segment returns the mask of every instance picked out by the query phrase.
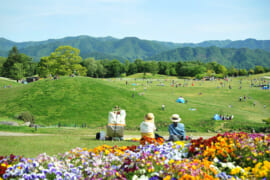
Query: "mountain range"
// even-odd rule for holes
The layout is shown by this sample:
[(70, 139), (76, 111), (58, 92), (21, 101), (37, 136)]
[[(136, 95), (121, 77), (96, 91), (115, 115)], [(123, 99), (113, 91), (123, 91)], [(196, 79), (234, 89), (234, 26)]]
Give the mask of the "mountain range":
[(219, 40), (205, 41), (198, 43), (177, 43), (147, 40), (143, 40), (136, 37), (128, 37), (121, 39), (114, 38), (109, 36), (99, 38), (84, 35), (80, 36), (72, 37), (67, 37), (59, 39), (51, 39), (44, 41), (14, 42), (0, 37), (0, 56), (7, 57), (9, 50), (16, 45), (20, 52), (32, 57), (33, 57), (34, 61), (39, 61), (40, 58), (44, 56), (49, 56), (51, 52), (54, 52), (56, 48), (62, 45), (68, 45), (80, 49), (80, 54), (81, 58), (94, 57), (97, 59), (117, 59), (122, 62), (127, 59), (133, 61), (136, 59), (165, 61), (180, 61), (197, 60), (205, 62), (215, 61), (226, 66), (230, 66), (232, 65), (239, 68), (249, 68), (258, 65), (262, 65), (266, 67), (270, 67), (270, 40), (262, 40), (250, 39), (234, 41), (228, 40)]

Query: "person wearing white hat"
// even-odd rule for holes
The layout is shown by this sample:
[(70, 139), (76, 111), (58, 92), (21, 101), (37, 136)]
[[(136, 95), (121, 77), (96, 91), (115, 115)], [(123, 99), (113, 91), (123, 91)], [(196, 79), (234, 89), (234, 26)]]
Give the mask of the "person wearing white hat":
[(178, 122), (182, 121), (181, 120), (180, 116), (177, 114), (173, 114), (170, 119), (173, 123), (169, 125), (169, 128), (168, 128), (170, 136), (169, 139), (169, 141), (175, 141), (184, 140), (186, 139), (185, 132), (184, 124)]

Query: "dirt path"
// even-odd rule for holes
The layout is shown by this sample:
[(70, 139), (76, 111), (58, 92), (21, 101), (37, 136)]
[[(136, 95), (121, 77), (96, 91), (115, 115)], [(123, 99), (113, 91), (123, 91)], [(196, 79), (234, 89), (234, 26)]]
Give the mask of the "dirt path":
[[(44, 134), (28, 133), (24, 133), (12, 132), (8, 132), (0, 131), (0, 137), (3, 136), (49, 136), (53, 134)], [(129, 140), (130, 139), (135, 138), (139, 138), (142, 136), (138, 135), (125, 135), (124, 138)], [(203, 135), (205, 136), (192, 136), (192, 139), (197, 139), (201, 137), (203, 137), (205, 139), (209, 138), (212, 136), (207, 136)], [(83, 136), (89, 136), (93, 137), (96, 135), (80, 135)], [(168, 139), (168, 136), (164, 136), (165, 139)]]
[(33, 133), (34, 134), (30, 133), (32, 134), (28, 133), (22, 133), (12, 132), (8, 132), (0, 131), (0, 136), (44, 136), (45, 135), (45, 136), (49, 134), (35, 134)]

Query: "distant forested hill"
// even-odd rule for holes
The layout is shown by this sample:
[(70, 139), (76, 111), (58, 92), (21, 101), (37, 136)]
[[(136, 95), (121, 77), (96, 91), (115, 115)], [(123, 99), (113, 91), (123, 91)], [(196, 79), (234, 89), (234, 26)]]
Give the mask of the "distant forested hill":
[(176, 43), (159, 42), (155, 41), (141, 40), (135, 37), (129, 37), (122, 39), (118, 39), (110, 37), (100, 38), (95, 38), (88, 36), (79, 36), (77, 37), (68, 37), (60, 39), (51, 39), (46, 41), (34, 42), (28, 42), (18, 43), (7, 40), (3, 38), (0, 38), (0, 56), (7, 56), (8, 50), (12, 49), (12, 46), (16, 45), (20, 52), (32, 57), (37, 61), (39, 61), (40, 57), (47, 56), (52, 52), (58, 47), (62, 45), (69, 45), (76, 48), (80, 49), (80, 54), (82, 57), (86, 57), (90, 55), (96, 55), (96, 57), (104, 57), (108, 59), (111, 59), (115, 57), (120, 57), (123, 59), (134, 60), (138, 58), (143, 59), (147, 57), (155, 55), (161, 52), (165, 51), (179, 47)]
[(9, 50), (16, 45), (20, 52), (25, 54), (34, 58), (35, 61), (39, 61), (42, 56), (49, 56), (52, 51), (53, 53), (58, 46), (67, 45), (80, 49), (80, 56), (84, 58), (90, 57), (94, 57), (97, 59), (117, 59), (122, 62), (127, 59), (131, 61), (138, 59), (149, 60), (149, 59), (165, 61), (194, 60), (207, 61), (216, 61), (219, 63), (227, 66), (234, 65), (241, 68), (248, 67), (253, 67), (256, 65), (261, 65), (269, 67), (270, 40), (262, 40), (250, 39), (235, 41), (228, 40), (218, 41), (219, 40), (206, 41), (199, 43), (178, 43), (144, 40), (134, 37), (129, 37), (121, 39), (117, 39), (112, 37), (106, 37), (98, 38), (87, 36), (79, 36), (75, 37), (67, 37), (59, 39), (50, 39), (45, 41), (27, 42), (21, 42), (19, 43), (8, 40), (4, 38), (0, 38), (0, 56), (7, 57)]
[(253, 49), (243, 48), (238, 49), (232, 48), (220, 48), (214, 46), (206, 48), (200, 47), (193, 48), (187, 47), (174, 49), (149, 58), (149, 60), (178, 62), (176, 61), (193, 61), (210, 62), (214, 61), (227, 67), (233, 66), (237, 68), (246, 68), (244, 69), (254, 68), (254, 66), (259, 65), (266, 67), (270, 67), (270, 52), (259, 49), (251, 50)]

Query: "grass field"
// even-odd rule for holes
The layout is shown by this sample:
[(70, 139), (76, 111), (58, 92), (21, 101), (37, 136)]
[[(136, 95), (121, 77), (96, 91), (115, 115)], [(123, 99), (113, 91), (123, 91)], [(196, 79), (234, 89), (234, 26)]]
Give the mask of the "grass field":
[[(95, 135), (98, 130), (94, 129), (82, 128), (38, 128), (36, 132), (34, 128), (21, 127), (10, 129), (7, 126), (6, 129), (2, 127), (0, 134), (5, 131), (20, 132), (26, 132), (27, 134), (31, 133), (33, 136), (24, 136), (23, 137), (21, 133), (16, 136), (0, 136), (1, 147), (0, 150), (0, 155), (6, 156), (12, 153), (16, 155), (23, 155), (26, 157), (35, 157), (40, 154), (45, 152), (50, 155), (58, 155), (59, 153), (63, 153), (72, 149), (76, 147), (80, 147), (93, 148), (103, 144), (106, 144), (112, 146), (124, 146), (139, 145), (139, 142), (135, 142), (131, 141), (131, 137), (140, 137), (139, 131), (125, 131), (126, 141), (100, 141), (95, 139)], [(197, 137), (201, 136), (203, 137), (207, 136), (208, 137), (216, 135), (216, 133), (187, 133), (188, 136)], [(168, 136), (168, 132), (166, 131), (157, 132), (164, 137)]]
[[(127, 111), (126, 121), (127, 125), (125, 134), (129, 135), (139, 136), (139, 126), (145, 114), (151, 111), (155, 116), (155, 122), (161, 135), (168, 135), (167, 128), (170, 123), (169, 119), (172, 114), (176, 113), (180, 115), (189, 135), (201, 135), (209, 131), (213, 132), (217, 130), (226, 131), (233, 129), (237, 129), (247, 130), (253, 127), (257, 128), (266, 126), (262, 123), (262, 119), (270, 118), (270, 90), (262, 90), (257, 87), (250, 87), (251, 81), (257, 85), (261, 83), (260, 78), (266, 75), (270, 76), (270, 73), (247, 77), (232, 78), (228, 82), (223, 80), (207, 81), (195, 81), (163, 76), (156, 79), (141, 79), (142, 74), (133, 75), (133, 78), (115, 79), (95, 79), (84, 77), (62, 77), (58, 80), (42, 80), (25, 85), (19, 84), (2, 79), (0, 79), (0, 121), (15, 121), (23, 123), (15, 118), (22, 112), (29, 111), (35, 116), (36, 123), (43, 126), (52, 126), (56, 127), (60, 121), (61, 126), (78, 127), (85, 123), (88, 128), (39, 128), (36, 132), (34, 128), (0, 125), (0, 131), (22, 132), (36, 134), (43, 134), (43, 136), (5, 137), (0, 137), (1, 146), (0, 149), (0, 155), (6, 155), (13, 153), (33, 157), (43, 152), (54, 154), (67, 151), (77, 146), (91, 148), (104, 143), (99, 141), (94, 140), (96, 131), (103, 130), (107, 123), (108, 119), (108, 113), (116, 104)], [(233, 121), (214, 121), (213, 117), (216, 113), (234, 115)], [(176, 103), (176, 99), (181, 95), (189, 102), (185, 104)], [(247, 102), (239, 102), (239, 96), (247, 96)], [(124, 141), (117, 145), (130, 145), (135, 142)], [(12, 83), (12, 88), (3, 88), (2, 84)], [(170, 85), (174, 82), (183, 86), (175, 88)], [(165, 104), (165, 112), (161, 108), (161, 104)], [(106, 142), (106, 144), (112, 145), (116, 142)], [(221, 87), (220, 81), (226, 86)], [(228, 89), (230, 83), (233, 89)], [(135, 98), (132, 97), (134, 92)], [(252, 106), (255, 101), (256, 105)], [(194, 111), (189, 109), (197, 109)], [(253, 80), (257, 78), (256, 82)]]
[[(92, 128), (104, 127), (107, 123), (108, 117), (108, 112), (117, 104), (128, 113), (126, 119), (128, 129), (137, 130), (146, 113), (150, 112), (154, 113), (157, 126), (161, 129), (166, 129), (171, 115), (175, 113), (180, 114), (183, 123), (185, 123), (187, 130), (194, 131), (199, 131), (216, 130), (221, 126), (231, 128), (230, 124), (238, 126), (257, 123), (261, 123), (263, 119), (270, 117), (270, 91), (261, 89), (257, 87), (250, 87), (251, 81), (254, 77), (234, 78), (227, 82), (222, 80), (210, 81), (195, 81), (179, 79), (150, 79), (146, 80), (140, 79), (101, 79), (95, 79), (84, 77), (61, 77), (61, 80), (41, 80), (30, 84), (0, 89), (0, 120), (4, 120), (4, 117), (13, 118), (18, 116), (21, 112), (30, 111), (35, 117), (37, 124), (47, 126), (56, 125), (60, 122), (63, 127), (63, 125), (75, 127), (84, 124)], [(234, 121), (222, 121), (216, 122), (212, 120), (215, 113), (227, 115), (234, 114)], [(182, 96), (189, 102), (185, 104), (176, 103), (176, 99), (180, 96)], [(172, 81), (186, 85), (181, 87), (171, 86)], [(239, 102), (239, 96), (247, 96), (247, 102)], [(165, 104), (165, 112), (161, 108), (161, 104)], [(229, 83), (233, 89), (228, 89)], [(263, 109), (264, 103), (268, 107)], [(220, 82), (226, 85), (221, 87)], [(254, 101), (256, 104), (255, 108), (253, 105)], [(242, 84), (239, 83), (242, 78)], [(257, 84), (261, 83), (257, 80)], [(194, 111), (189, 109), (197, 109)], [(134, 98), (131, 96), (135, 94)], [(262, 77), (262, 75), (256, 77)]]

